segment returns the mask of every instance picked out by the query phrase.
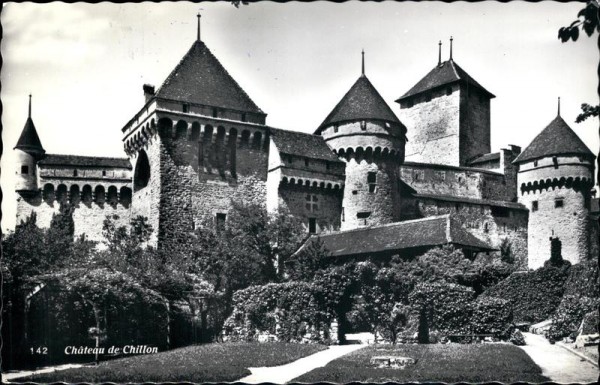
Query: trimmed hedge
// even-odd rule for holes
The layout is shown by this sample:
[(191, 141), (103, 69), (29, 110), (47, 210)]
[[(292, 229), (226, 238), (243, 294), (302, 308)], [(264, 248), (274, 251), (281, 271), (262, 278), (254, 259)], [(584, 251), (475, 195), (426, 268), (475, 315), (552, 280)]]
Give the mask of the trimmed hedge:
[(533, 323), (542, 321), (550, 318), (559, 305), (565, 289), (565, 284), (570, 270), (568, 264), (561, 267), (556, 267), (548, 265), (540, 268), (534, 271), (523, 273), (514, 273), (501, 282), (497, 285), (486, 290), (483, 295), (487, 296), (499, 298), (510, 301), (510, 305), (515, 320), (520, 322), (524, 321)]
[(480, 296), (473, 304), (471, 318), (471, 329), (473, 334), (493, 334), (503, 339), (509, 338), (513, 319), (512, 311), (509, 301), (492, 297)]

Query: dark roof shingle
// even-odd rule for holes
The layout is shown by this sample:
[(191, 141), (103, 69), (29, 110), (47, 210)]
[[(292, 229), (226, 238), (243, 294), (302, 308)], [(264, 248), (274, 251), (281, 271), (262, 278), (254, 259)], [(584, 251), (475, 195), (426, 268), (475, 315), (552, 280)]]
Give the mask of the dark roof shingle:
[(36, 130), (35, 126), (31, 117), (28, 117), (24, 127), (20, 136), (14, 149), (18, 149), (29, 153), (29, 152), (41, 155), (45, 153), (45, 151), (42, 145)]
[(341, 162), (329, 147), (322, 136), (284, 130), (273, 128), (269, 128), (271, 137), (280, 153), (330, 161), (337, 162)]
[(157, 91), (156, 97), (215, 107), (219, 107), (238, 111), (264, 114), (262, 110), (255, 104), (241, 87), (230, 75), (202, 41), (196, 41)]
[(589, 157), (595, 157), (594, 155), (584, 143), (560, 116), (557, 116), (542, 132), (535, 137), (532, 141), (513, 162), (516, 164), (536, 159), (558, 155), (581, 155)]
[(490, 153), (481, 155), (478, 157), (469, 162), (469, 165), (484, 163), (492, 161), (499, 160), (500, 158), (500, 154), (501, 153), (498, 152), (494, 153)]
[(459, 223), (453, 220), (449, 214), (440, 216), (431, 217), (401, 222), (375, 227), (363, 228), (311, 237), (299, 251), (311, 242), (315, 242), (318, 238), (332, 257), (360, 255), (387, 252), (394, 252), (399, 250), (426, 247), (433, 247), (448, 244), (453, 244), (486, 251), (495, 250), (491, 246), (480, 240), (462, 228)]
[(465, 71), (457, 64), (453, 60), (449, 60), (442, 63), (434, 68), (414, 86), (402, 96), (395, 101), (398, 102), (412, 96), (438, 87), (456, 82), (463, 82), (471, 86), (478, 88), (492, 98), (496, 97), (488, 91), (476, 81)]
[(385, 101), (366, 76), (362, 75), (354, 84), (316, 130), (315, 134), (319, 134), (322, 129), (329, 125), (348, 121), (365, 120), (381, 120), (396, 123), (401, 123)]
[(96, 167), (111, 167), (133, 169), (128, 158), (93, 157), (91, 156), (66, 155), (58, 154), (47, 154), (45, 158), (39, 162), (40, 165), (55, 166), (73, 166)]

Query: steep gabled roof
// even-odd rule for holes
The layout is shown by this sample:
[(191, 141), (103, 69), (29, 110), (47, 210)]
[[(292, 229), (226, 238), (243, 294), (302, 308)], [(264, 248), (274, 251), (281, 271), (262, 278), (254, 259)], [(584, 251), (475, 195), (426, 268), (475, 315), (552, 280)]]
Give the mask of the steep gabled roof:
[(495, 250), (491, 246), (475, 237), (462, 228), (460, 224), (448, 215), (444, 215), (394, 223), (381, 226), (356, 229), (310, 237), (298, 252), (299, 252), (310, 243), (320, 239), (324, 247), (332, 257), (360, 255), (393, 252), (410, 249), (433, 247), (447, 244), (451, 244), (483, 251)]
[(120, 168), (133, 169), (128, 158), (93, 157), (93, 156), (64, 155), (60, 154), (49, 154), (38, 163), (42, 166), (46, 165), (49, 166), (72, 166), (95, 167), (101, 168), (103, 167)]
[(594, 158), (594, 155), (577, 135), (559, 115), (541, 132), (532, 141), (513, 162), (514, 164), (525, 162), (531, 160), (558, 155), (581, 155)]
[(45, 151), (42, 145), (33, 121), (31, 117), (28, 117), (24, 127), (20, 136), (14, 149), (18, 149), (28, 153), (35, 153), (33, 154), (43, 155)]
[(203, 42), (198, 40), (192, 46), (155, 94), (157, 97), (185, 102), (229, 109), (245, 112), (264, 114), (262, 110), (256, 105), (239, 85), (231, 76)]
[(465, 71), (457, 64), (452, 60), (448, 60), (436, 66), (412, 88), (402, 96), (395, 101), (398, 102), (409, 97), (446, 85), (457, 82), (462, 82), (479, 89), (492, 98), (496, 97), (476, 81)]
[(349, 90), (326, 118), (316, 131), (315, 134), (319, 134), (323, 128), (332, 124), (349, 121), (366, 120), (380, 120), (395, 123), (401, 123), (385, 101), (366, 76), (362, 75)]
[(280, 153), (336, 162), (341, 162), (329, 147), (322, 136), (284, 130), (280, 129), (270, 128), (270, 135)]

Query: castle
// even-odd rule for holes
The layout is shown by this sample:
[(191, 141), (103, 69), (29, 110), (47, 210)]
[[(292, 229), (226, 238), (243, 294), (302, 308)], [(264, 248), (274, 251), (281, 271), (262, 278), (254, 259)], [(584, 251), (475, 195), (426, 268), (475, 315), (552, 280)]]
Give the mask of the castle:
[(424, 77), (398, 99), (398, 116), (392, 111), (365, 74), (363, 53), (362, 72), (356, 81), (312, 135), (270, 127), (266, 123), (266, 114), (252, 101), (199, 37), (159, 88), (144, 84), (145, 104), (121, 129), (126, 159), (46, 154), (32, 120), (31, 109), (17, 146), (17, 222), (36, 212), (39, 226), (48, 227), (61, 202), (73, 204), (76, 236), (85, 233), (90, 240), (102, 241), (102, 223), (108, 216), (123, 225), (138, 214), (147, 217), (153, 229), (151, 244), (158, 247), (175, 247), (189, 243), (191, 233), (209, 219), (218, 227), (225, 223), (233, 199), (262, 204), (271, 212), (285, 209), (302, 220), (308, 233), (317, 234), (334, 257), (419, 253), (437, 245), (454, 244), (468, 255), (480, 252), (497, 252), (508, 247), (520, 267), (538, 268), (549, 258), (551, 239), (560, 239), (563, 257), (574, 263), (597, 253), (597, 199), (593, 198), (595, 156), (558, 114), (524, 151), (513, 145), (492, 154), (490, 146), (490, 100), (495, 96), (476, 81), (450, 57), (447, 61), (440, 60)]

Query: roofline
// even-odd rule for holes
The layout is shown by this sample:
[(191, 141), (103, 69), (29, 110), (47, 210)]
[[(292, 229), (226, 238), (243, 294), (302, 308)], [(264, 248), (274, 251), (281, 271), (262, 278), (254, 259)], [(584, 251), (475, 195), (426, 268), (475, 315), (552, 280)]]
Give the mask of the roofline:
[(336, 124), (352, 123), (353, 122), (367, 121), (390, 122), (388, 123), (398, 124), (403, 127), (407, 131), (406, 127), (400, 120), (394, 121), (386, 119), (374, 118), (363, 118), (361, 119), (348, 119), (330, 122), (325, 125), (322, 123), (315, 131), (313, 135), (320, 135), (323, 129)]
[[(591, 151), (588, 153), (582, 153), (568, 152), (552, 154), (547, 154), (542, 156), (532, 157), (527, 157), (523, 159), (520, 159), (520, 155), (512, 161), (512, 164), (518, 164), (536, 160), (546, 158), (550, 158), (554, 156), (563, 156), (567, 155), (578, 156), (584, 156), (588, 157), (593, 160), (597, 159), (596, 158), (596, 154), (595, 156)], [(523, 154), (523, 152), (520, 153)]]
[(504, 174), (500, 172), (487, 169), (475, 168), (476, 167), (458, 166), (444, 165), (440, 164), (406, 161), (401, 165), (401, 167), (405, 165), (409, 166), (413, 165), (418, 166), (422, 165), (426, 167), (436, 168), (440, 169), (441, 168), (455, 170), (466, 171), (479, 172), (499, 176), (504, 176)]
[(525, 206), (519, 203), (515, 202), (507, 202), (501, 201), (480, 199), (463, 197), (458, 197), (441, 195), (429, 194), (418, 194), (413, 194), (413, 197), (418, 198), (437, 200), (452, 202), (457, 202), (468, 203), (476, 205), (485, 205), (497, 207), (504, 207), (517, 210), (528, 210)]
[[(402, 101), (424, 93), (431, 91), (440, 89), (451, 84), (458, 83), (465, 83), (469, 84), (469, 82), (464, 79), (457, 79), (449, 82), (438, 85), (434, 87), (428, 88), (422, 91), (416, 92), (412, 94), (405, 93), (404, 95), (395, 100), (396, 103), (400, 103)], [(490, 99), (496, 98), (496, 96), (481, 86), (476, 86), (478, 85), (470, 84), (475, 88), (479, 89), (488, 95)]]

